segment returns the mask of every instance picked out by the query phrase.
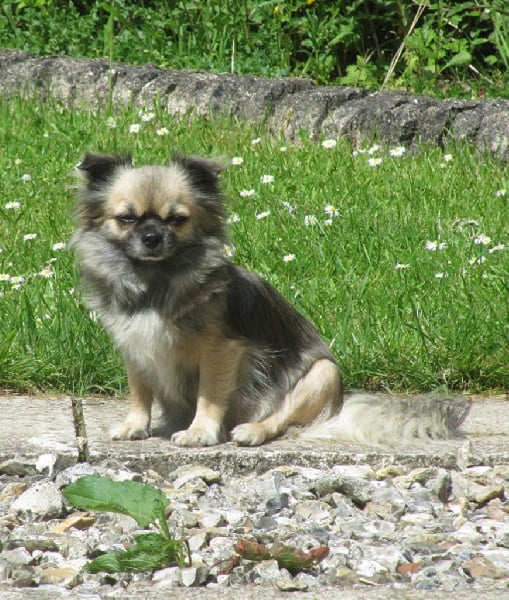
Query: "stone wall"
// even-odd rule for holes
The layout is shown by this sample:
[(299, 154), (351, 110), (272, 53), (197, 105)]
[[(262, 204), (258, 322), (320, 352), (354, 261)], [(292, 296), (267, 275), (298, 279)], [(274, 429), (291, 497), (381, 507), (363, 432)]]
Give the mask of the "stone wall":
[(443, 145), (450, 139), (462, 140), (505, 161), (509, 160), (509, 100), (498, 99), (458, 100), (440, 100), (421, 95), (390, 91), (376, 92), (358, 88), (315, 86), (310, 80), (291, 78), (266, 78), (194, 71), (175, 71), (161, 69), (152, 65), (134, 66), (115, 62), (111, 71), (108, 60), (76, 59), (60, 56), (35, 58), (24, 52), (12, 50), (0, 50), (0, 95), (4, 100), (21, 91), (45, 97), (49, 94), (71, 106), (84, 105), (98, 107), (111, 101), (116, 105), (124, 105), (132, 101), (136, 105), (148, 107), (157, 102), (173, 115), (194, 114), (198, 115), (225, 114), (255, 122), (264, 121), (269, 130), (290, 140), (296, 140), (302, 131), (316, 139), (323, 137), (348, 137), (355, 146), (374, 137), (386, 143), (411, 145), (420, 141)]

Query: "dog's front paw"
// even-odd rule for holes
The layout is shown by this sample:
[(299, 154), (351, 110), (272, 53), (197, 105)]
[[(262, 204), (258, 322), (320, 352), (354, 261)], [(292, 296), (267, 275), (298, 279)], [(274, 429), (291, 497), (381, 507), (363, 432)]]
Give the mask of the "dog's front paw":
[(148, 438), (151, 434), (150, 425), (145, 420), (129, 418), (129, 416), (124, 422), (111, 428), (110, 433), (112, 440), (139, 440)]
[(174, 433), (171, 438), (172, 442), (180, 446), (187, 447), (196, 447), (211, 446), (220, 443), (220, 435), (216, 432), (199, 429), (189, 427), (191, 428)]
[(240, 445), (249, 446), (255, 446), (263, 444), (268, 438), (266, 429), (262, 423), (246, 423), (236, 426), (233, 430), (231, 436), (233, 441)]

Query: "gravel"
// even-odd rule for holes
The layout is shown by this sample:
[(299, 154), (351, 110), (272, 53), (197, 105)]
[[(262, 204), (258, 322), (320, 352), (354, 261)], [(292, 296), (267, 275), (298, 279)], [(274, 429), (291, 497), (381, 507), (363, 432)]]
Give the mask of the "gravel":
[[(156, 471), (134, 472), (115, 462), (104, 465), (79, 464), (68, 467), (57, 455), (45, 454), (32, 463), (10, 460), (0, 465), (0, 596), (7, 590), (30, 588), (53, 590), (90, 599), (155, 592), (175, 594), (177, 588), (209, 588), (219, 592), (228, 588), (276, 590), (280, 593), (306, 591), (319, 595), (332, 588), (400, 591), (449, 592), (460, 596), (509, 591), (509, 465), (467, 466), (458, 471), (434, 467), (415, 468), (394, 464), (377, 468), (362, 465), (338, 466), (328, 470), (283, 465), (260, 474), (231, 476), (197, 464), (180, 467), (165, 477)], [(126, 549), (140, 531), (135, 521), (127, 516), (109, 513), (87, 513), (71, 508), (60, 493), (64, 486), (86, 474), (102, 474), (117, 480), (143, 481), (162, 489), (170, 500), (168, 523), (173, 536), (187, 540), (193, 563), (183, 569), (176, 566), (139, 574), (88, 574), (81, 569), (89, 560), (103, 553)], [(250, 540), (269, 547), (280, 543), (304, 552), (324, 546), (328, 548), (322, 561), (308, 568), (290, 571), (280, 566), (274, 557), (259, 561), (246, 560), (236, 552), (236, 543)]]

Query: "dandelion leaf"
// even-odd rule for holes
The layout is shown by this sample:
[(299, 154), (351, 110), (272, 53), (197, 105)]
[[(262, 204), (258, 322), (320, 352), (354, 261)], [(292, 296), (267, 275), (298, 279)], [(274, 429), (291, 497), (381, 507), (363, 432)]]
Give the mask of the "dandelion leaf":
[(108, 573), (127, 572), (144, 572), (164, 568), (173, 563), (183, 564), (183, 542), (169, 540), (157, 533), (149, 533), (137, 536), (135, 545), (124, 552), (103, 554), (86, 565), (84, 569), (90, 573), (104, 572)]
[(102, 476), (93, 475), (83, 477), (67, 486), (62, 492), (65, 497), (74, 507), (85, 510), (106, 511), (121, 513), (128, 515), (135, 519), (140, 527), (146, 528), (152, 523), (165, 523), (165, 508), (170, 502), (161, 491), (149, 485), (131, 481), (118, 482)]

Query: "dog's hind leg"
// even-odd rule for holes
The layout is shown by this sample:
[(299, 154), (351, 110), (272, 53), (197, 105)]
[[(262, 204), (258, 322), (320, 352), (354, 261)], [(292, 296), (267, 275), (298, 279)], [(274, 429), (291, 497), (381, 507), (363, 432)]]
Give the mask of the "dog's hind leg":
[(244, 423), (234, 428), (232, 432), (232, 440), (241, 445), (249, 445), (253, 446), (262, 444), (285, 432), (292, 425), (305, 425), (312, 422), (318, 417), (328, 418), (339, 410), (342, 400), (342, 381), (339, 369), (333, 362), (327, 359), (322, 359), (315, 362), (309, 370), (286, 395), (277, 410), (268, 417), (258, 423)]

